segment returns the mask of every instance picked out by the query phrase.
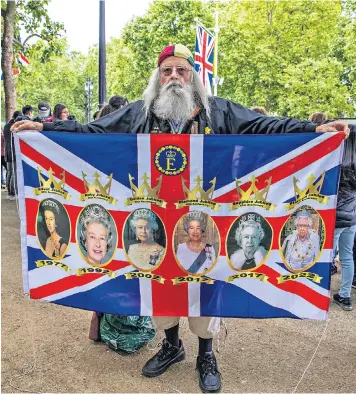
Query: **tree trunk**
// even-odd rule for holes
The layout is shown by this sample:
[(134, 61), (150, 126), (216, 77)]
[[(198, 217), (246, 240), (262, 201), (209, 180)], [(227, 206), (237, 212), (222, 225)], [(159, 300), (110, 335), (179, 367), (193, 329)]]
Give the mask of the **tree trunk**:
[(14, 78), (12, 73), (13, 65), (13, 49), (14, 27), (15, 13), (16, 5), (14, 0), (10, 1), (8, 0), (7, 3), (6, 13), (4, 17), (4, 28), (3, 41), (2, 52), (1, 65), (4, 76), (5, 109), (5, 114), (7, 123), (12, 117), (13, 113), (16, 109), (16, 91)]

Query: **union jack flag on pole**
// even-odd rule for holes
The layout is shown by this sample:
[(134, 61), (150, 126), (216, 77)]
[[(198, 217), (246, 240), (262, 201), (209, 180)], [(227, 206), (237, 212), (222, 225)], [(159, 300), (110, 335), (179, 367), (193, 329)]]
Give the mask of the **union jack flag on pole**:
[(212, 95), (213, 89), (214, 63), (214, 46), (215, 40), (214, 36), (209, 33), (203, 26), (197, 23), (196, 31), (195, 54), (194, 60), (195, 62), (195, 70), (199, 75), (203, 83), (206, 88), (209, 95)]
[(23, 280), (25, 293), (30, 298), (83, 309), (126, 315), (157, 316), (214, 316), (252, 318), (285, 317), (323, 320), (327, 318), (330, 293), (330, 269), (333, 256), (333, 240), (338, 184), (343, 147), (343, 133), (319, 133), (252, 135), (83, 134), (60, 132), (24, 132), (15, 135), (21, 229)]

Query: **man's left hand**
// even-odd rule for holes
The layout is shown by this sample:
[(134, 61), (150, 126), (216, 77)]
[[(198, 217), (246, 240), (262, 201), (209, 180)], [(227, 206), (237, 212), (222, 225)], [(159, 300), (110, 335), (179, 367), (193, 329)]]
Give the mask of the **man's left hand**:
[(345, 136), (344, 138), (347, 139), (350, 133), (350, 130), (348, 126), (345, 122), (339, 121), (334, 121), (329, 123), (317, 126), (316, 128), (316, 132), (335, 132), (340, 131), (344, 132)]

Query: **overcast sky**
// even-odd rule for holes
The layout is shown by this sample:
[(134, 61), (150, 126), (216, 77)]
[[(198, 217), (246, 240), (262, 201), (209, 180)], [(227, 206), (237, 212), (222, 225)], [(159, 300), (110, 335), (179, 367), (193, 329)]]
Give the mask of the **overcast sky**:
[[(98, 44), (99, 30), (99, 0), (51, 0), (48, 6), (49, 15), (52, 20), (64, 23), (66, 34), (71, 50), (80, 51), (86, 55), (90, 46)], [(122, 29), (126, 23), (130, 21), (133, 16), (139, 16), (144, 14), (149, 8), (149, 3), (153, 0), (105, 0), (106, 22), (106, 41), (108, 42), (111, 37), (119, 37)]]

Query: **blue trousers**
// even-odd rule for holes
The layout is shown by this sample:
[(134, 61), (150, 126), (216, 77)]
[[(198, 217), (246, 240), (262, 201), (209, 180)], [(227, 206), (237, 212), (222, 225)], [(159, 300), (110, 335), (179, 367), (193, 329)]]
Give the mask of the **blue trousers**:
[(336, 228), (334, 234), (334, 251), (338, 246), (339, 252), (339, 256), (342, 269), (342, 273), (341, 286), (339, 293), (340, 297), (350, 297), (352, 284), (354, 273), (353, 248), (356, 229), (356, 225), (354, 225), (350, 227), (340, 228)]
[(6, 163), (4, 157), (5, 156), (1, 156), (1, 185), (5, 185), (6, 183), (6, 179), (4, 174), (6, 170), (7, 166), (6, 168)]

